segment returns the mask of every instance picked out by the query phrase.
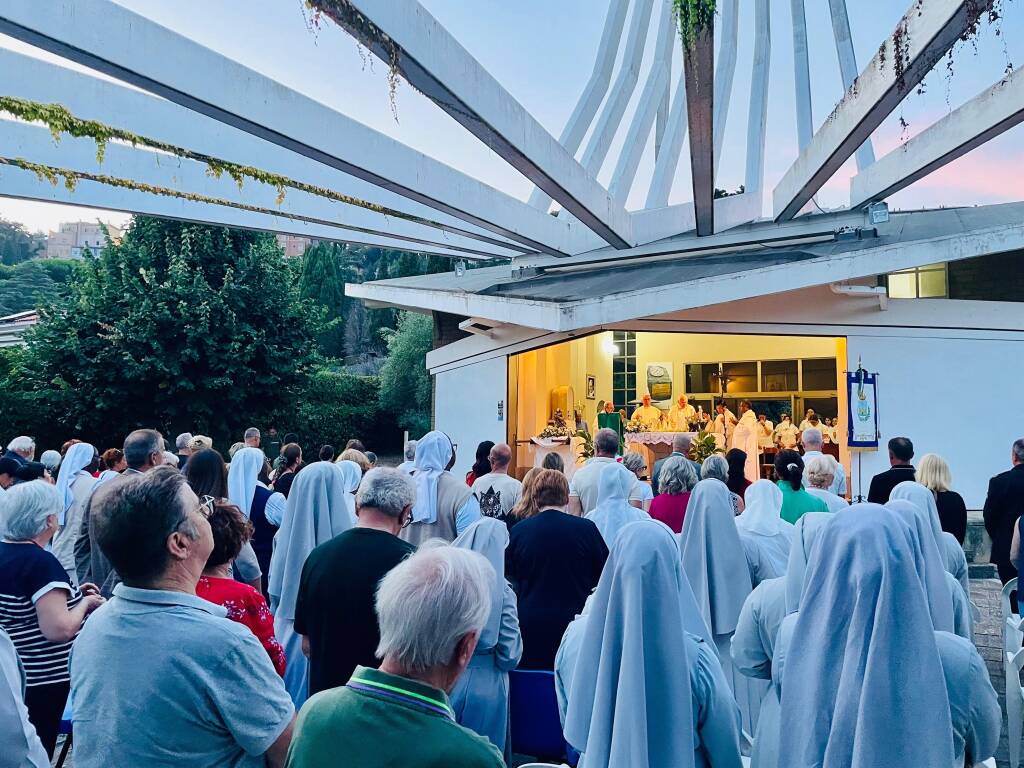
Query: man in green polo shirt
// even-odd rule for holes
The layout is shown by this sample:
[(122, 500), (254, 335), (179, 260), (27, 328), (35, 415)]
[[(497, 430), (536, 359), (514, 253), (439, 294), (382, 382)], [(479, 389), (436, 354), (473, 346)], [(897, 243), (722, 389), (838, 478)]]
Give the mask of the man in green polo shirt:
[(301, 710), (287, 760), (287, 768), (333, 768), (338, 765), (364, 768), (504, 768), (502, 755), (488, 740), (457, 724), (447, 695), (472, 657), (480, 632), (491, 610), (490, 586), (496, 578), (492, 567), (483, 557), (471, 551), (443, 546), (422, 549), (391, 570), (381, 581), (375, 601), (381, 638), (377, 653), (383, 660), (379, 670), (358, 666), (347, 684), (314, 695)]

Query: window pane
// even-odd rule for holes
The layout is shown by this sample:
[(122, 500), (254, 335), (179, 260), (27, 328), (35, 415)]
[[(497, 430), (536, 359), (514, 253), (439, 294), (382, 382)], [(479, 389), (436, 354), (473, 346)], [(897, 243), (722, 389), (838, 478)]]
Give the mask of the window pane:
[(613, 389), (623, 389), (626, 387), (626, 383), (625, 376), (620, 373), (615, 373), (613, 376)]
[(946, 297), (947, 293), (946, 276), (945, 268), (937, 270), (930, 270), (918, 272), (918, 296), (922, 298), (935, 297)]
[[(687, 393), (713, 392), (717, 391), (717, 364), (691, 364), (686, 366), (687, 374), (686, 383)], [(715, 374), (715, 378), (711, 377)]]
[[(748, 392), (757, 391), (757, 362), (732, 362), (723, 364), (723, 373), (726, 379), (726, 392)], [(716, 381), (716, 391), (720, 384)]]
[(895, 273), (888, 275), (889, 296), (892, 298), (916, 298), (917, 294), (916, 275), (912, 272), (907, 273)]
[(635, 374), (636, 370), (636, 357), (631, 357), (629, 358), (625, 358), (625, 369), (627, 372)]
[(625, 359), (619, 356), (613, 357), (613, 373), (619, 374), (625, 372), (626, 368), (626, 364)]
[(810, 359), (802, 361), (803, 371), (803, 390), (832, 390), (837, 388), (837, 375), (835, 358), (826, 358), (822, 359)]
[(796, 360), (785, 360), (781, 361), (763, 361), (761, 366), (763, 382), (762, 391), (770, 392), (793, 391), (798, 390), (798, 364)]

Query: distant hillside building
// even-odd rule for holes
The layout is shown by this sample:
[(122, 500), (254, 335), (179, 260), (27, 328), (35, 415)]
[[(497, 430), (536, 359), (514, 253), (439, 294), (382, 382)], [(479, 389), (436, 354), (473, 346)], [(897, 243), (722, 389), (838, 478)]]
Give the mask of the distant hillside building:
[(297, 235), (277, 234), (276, 238), (286, 257), (295, 257), (302, 256), (307, 248), (313, 243), (313, 239)]
[[(106, 236), (102, 226), (97, 222), (89, 222), (82, 221), (61, 223), (57, 231), (50, 231), (47, 239), (46, 258), (78, 259), (83, 258), (86, 248), (97, 256), (106, 243)], [(120, 240), (123, 231), (110, 223), (106, 227), (111, 238), (116, 241)]]

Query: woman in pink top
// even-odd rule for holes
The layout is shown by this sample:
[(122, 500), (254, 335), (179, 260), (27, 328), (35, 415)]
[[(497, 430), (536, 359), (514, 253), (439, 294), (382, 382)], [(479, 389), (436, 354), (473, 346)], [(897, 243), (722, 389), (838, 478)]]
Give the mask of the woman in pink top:
[(690, 494), (698, 479), (691, 463), (681, 456), (671, 456), (664, 462), (659, 475), (659, 495), (652, 500), (649, 512), (651, 517), (664, 523), (675, 533), (681, 533)]

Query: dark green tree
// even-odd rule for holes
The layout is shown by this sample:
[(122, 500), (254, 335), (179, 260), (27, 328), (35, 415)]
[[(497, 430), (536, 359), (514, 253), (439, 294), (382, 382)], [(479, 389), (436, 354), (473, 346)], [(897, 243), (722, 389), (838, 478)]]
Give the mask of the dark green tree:
[(345, 317), (351, 303), (344, 295), (344, 284), (353, 278), (351, 266), (344, 261), (345, 247), (334, 243), (320, 242), (309, 247), (303, 255), (300, 285), (302, 296), (313, 301), (325, 309), (327, 324), (319, 339), (322, 351), (330, 357), (342, 357), (345, 353)]
[(35, 259), (10, 266), (0, 265), (0, 316), (30, 310), (54, 300), (63, 295), (66, 291), (78, 262), (74, 260), (48, 259)]
[(379, 402), (382, 411), (394, 414), (399, 427), (417, 437), (430, 430), (431, 422), (432, 382), (426, 367), (425, 358), (432, 346), (433, 324), (429, 316), (411, 312), (400, 312), (397, 329), (383, 331), (389, 353), (380, 374)]
[(22, 224), (0, 219), (0, 263), (8, 265), (14, 265), (30, 259), (40, 254), (43, 247), (41, 235), (35, 237), (28, 233)]
[(129, 429), (153, 425), (168, 434), (186, 430), (213, 435), (220, 445), (240, 429), (262, 420), (295, 398), (317, 358), (316, 339), (323, 326), (323, 311), (299, 295), (297, 270), (268, 235), (137, 216), (119, 245), (108, 245), (98, 257), (85, 260), (68, 300), (43, 310), (41, 322), (26, 334), (27, 346), (16, 355), (3, 387), (35, 422), (36, 434), (41, 426), (59, 430), (65, 437), (81, 433), (102, 444), (116, 444)]

